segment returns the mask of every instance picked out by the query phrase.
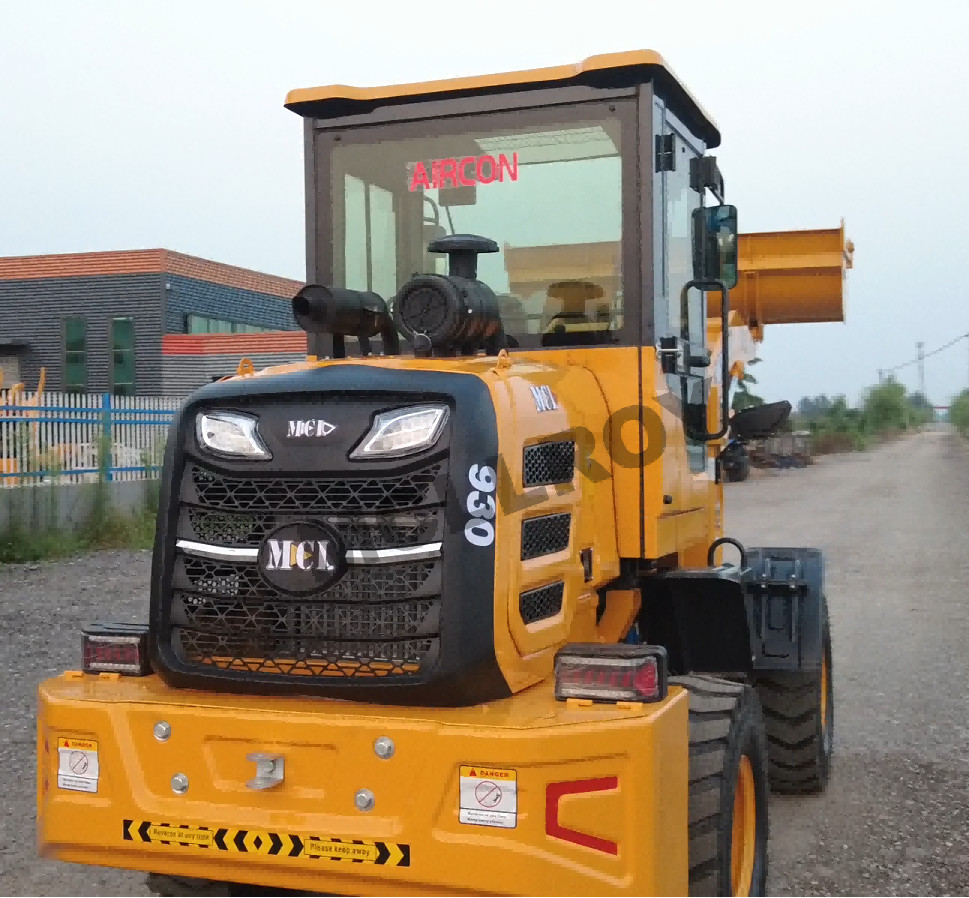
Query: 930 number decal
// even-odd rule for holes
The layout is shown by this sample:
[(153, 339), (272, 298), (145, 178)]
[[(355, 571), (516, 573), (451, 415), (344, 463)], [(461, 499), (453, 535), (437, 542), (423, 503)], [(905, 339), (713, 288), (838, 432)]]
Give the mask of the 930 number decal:
[(466, 502), (466, 508), (470, 518), (465, 524), (464, 535), (471, 544), (482, 547), (489, 546), (494, 542), (495, 532), (492, 521), (496, 514), (495, 494), (497, 479), (495, 470), (487, 465), (472, 465), (468, 473), (468, 478), (473, 489), (469, 492)]

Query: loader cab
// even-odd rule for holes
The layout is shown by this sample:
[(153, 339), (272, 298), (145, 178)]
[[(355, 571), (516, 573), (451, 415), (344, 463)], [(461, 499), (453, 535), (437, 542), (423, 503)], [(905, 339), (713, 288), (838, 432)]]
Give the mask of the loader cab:
[[(703, 345), (706, 324), (702, 293), (693, 296), (685, 318), (678, 312), (680, 286), (695, 276), (691, 213), (704, 201), (691, 165), (720, 140), (715, 126), (654, 53), (645, 51), (591, 58), (576, 66), (507, 75), (365, 90), (338, 86), (292, 91), (286, 105), (305, 118), (307, 158), (308, 274), (310, 281), (377, 293), (390, 302), (414, 273), (446, 272), (445, 257), (428, 252), (428, 243), (450, 234), (476, 234), (496, 241), (499, 251), (478, 258), (478, 277), (496, 293), (510, 350), (654, 345), (658, 336), (673, 335)], [(322, 334), (310, 353), (330, 356), (332, 347)]]
[[(485, 77), (366, 89), (338, 85), (290, 92), (286, 105), (305, 119), (308, 281), (381, 296), (391, 318), (402, 287), (417, 274), (445, 274), (449, 262), (430, 245), (456, 235), (474, 235), (495, 244), (476, 258), (476, 277), (494, 292), (502, 339), (455, 348), (453, 354), (494, 354), (502, 348), (554, 365), (579, 364), (594, 372), (611, 408), (632, 414), (613, 464), (622, 557), (655, 559), (675, 552), (699, 565), (719, 525), (713, 435), (723, 419), (723, 384), (716, 335), (708, 337), (707, 299), (702, 289), (683, 290), (687, 284), (716, 275), (699, 211), (723, 199), (723, 182), (708, 151), (721, 141), (716, 126), (656, 53), (639, 51), (590, 58), (577, 65)], [(326, 359), (395, 352), (396, 339), (355, 339), (310, 330), (309, 357)], [(423, 351), (401, 329), (404, 355)], [(429, 300), (424, 321), (445, 314)]]

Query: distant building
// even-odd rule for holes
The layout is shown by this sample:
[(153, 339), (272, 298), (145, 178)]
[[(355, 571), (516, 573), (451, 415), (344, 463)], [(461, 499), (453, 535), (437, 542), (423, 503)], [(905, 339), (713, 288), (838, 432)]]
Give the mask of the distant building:
[(217, 377), (235, 372), (241, 358), (250, 358), (256, 368), (305, 357), (306, 335), (295, 326), (289, 301), (303, 283), (161, 249), (0, 258), (0, 368), (4, 389), (21, 380), (29, 390), (36, 388), (41, 367), (46, 368), (46, 390), (127, 395), (183, 395)]

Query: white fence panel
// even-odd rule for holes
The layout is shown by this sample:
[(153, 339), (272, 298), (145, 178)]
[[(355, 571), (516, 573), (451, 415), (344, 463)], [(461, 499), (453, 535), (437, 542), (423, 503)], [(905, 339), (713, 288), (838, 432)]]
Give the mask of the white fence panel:
[(104, 394), (31, 393), (0, 390), (0, 489), (52, 481), (74, 483), (96, 480), (102, 473), (109, 480), (132, 481), (157, 478), (159, 472), (169, 425), (181, 401), (181, 397), (121, 397)]

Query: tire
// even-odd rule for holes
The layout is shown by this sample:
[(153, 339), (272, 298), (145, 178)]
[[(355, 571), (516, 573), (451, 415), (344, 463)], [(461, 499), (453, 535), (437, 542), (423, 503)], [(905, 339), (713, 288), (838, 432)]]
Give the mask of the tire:
[(834, 715), (830, 625), (826, 600), (822, 597), (822, 670), (815, 673), (781, 673), (757, 677), (754, 681), (764, 713), (768, 742), (770, 787), (775, 792), (791, 794), (817, 793), (824, 789), (829, 779), (834, 740)]
[(767, 870), (768, 808), (767, 748), (763, 719), (756, 693), (750, 686), (710, 677), (689, 675), (669, 679), (689, 690), (689, 895), (766, 895)]

